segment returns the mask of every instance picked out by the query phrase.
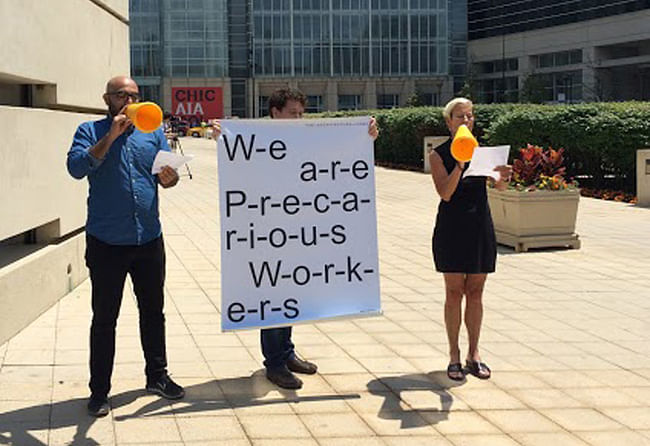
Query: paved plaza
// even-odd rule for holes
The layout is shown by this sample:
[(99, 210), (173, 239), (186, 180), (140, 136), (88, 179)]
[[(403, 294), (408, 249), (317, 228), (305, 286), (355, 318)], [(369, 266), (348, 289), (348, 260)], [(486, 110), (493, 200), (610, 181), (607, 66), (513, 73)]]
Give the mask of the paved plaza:
[[(383, 316), (297, 326), (293, 338), (300, 355), (319, 364), (319, 373), (302, 377), (305, 386), (299, 391), (281, 391), (264, 378), (258, 331), (220, 333), (219, 231), (217, 205), (216, 155), (212, 141), (183, 138), (184, 152), (194, 154), (191, 180), (184, 176), (176, 188), (161, 191), (161, 208), (167, 255), (167, 314), (169, 368), (173, 378), (187, 389), (186, 399), (174, 403), (146, 394), (135, 301), (128, 283), (119, 321), (110, 415), (98, 420), (86, 415), (88, 344), (90, 317), (90, 284), (87, 280), (0, 349), (0, 445), (140, 445), (379, 446), (614, 445), (650, 445), (650, 210), (627, 204), (581, 198), (577, 227), (583, 246), (578, 250), (539, 250), (521, 254), (500, 247), (496, 273), (489, 276), (484, 297), (485, 313), (481, 343), (482, 357), (493, 369), (493, 378), (484, 382), (470, 376), (463, 384), (446, 379), (447, 345), (443, 321), (444, 288), (441, 275), (433, 270), (430, 241), (438, 200), (429, 175), (378, 168), (376, 172), (379, 247)], [(463, 332), (462, 355), (466, 354), (466, 338)]]

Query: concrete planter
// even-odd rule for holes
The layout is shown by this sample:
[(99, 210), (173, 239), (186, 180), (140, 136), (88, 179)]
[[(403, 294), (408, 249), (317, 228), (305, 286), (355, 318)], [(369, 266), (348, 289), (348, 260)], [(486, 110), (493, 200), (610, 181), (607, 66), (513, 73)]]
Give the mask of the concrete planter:
[(503, 191), (488, 188), (488, 198), (498, 243), (513, 247), (516, 252), (526, 251), (530, 248), (543, 247), (569, 247), (577, 249), (581, 246), (575, 230), (575, 225), (579, 200), (579, 190), (550, 191), (540, 190), (529, 192), (521, 192), (509, 190)]

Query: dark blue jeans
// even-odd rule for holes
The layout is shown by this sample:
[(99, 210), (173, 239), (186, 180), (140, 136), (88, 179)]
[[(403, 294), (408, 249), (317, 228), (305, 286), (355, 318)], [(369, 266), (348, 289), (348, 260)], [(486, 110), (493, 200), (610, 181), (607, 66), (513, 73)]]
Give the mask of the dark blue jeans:
[(89, 269), (92, 288), (92, 305), (93, 315), (90, 336), (90, 389), (93, 395), (106, 396), (110, 390), (115, 351), (115, 330), (121, 304), (125, 280), (128, 273), (131, 277), (139, 311), (140, 339), (146, 362), (145, 373), (148, 380), (155, 380), (166, 372), (167, 362), (166, 357), (164, 303), (165, 255), (162, 237), (140, 246), (120, 246), (107, 244), (87, 234), (86, 264)]
[(294, 356), (294, 345), (291, 340), (292, 327), (281, 327), (261, 330), (261, 340), (262, 352), (265, 358), (264, 364), (267, 369), (276, 369), (284, 366), (288, 360)]

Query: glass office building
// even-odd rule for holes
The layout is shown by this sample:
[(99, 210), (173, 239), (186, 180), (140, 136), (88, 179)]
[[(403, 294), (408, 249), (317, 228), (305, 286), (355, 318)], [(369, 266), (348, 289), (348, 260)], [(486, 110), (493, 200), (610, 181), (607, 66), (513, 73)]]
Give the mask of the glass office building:
[(568, 103), (588, 101), (650, 99), (650, 0), (468, 0), (469, 61), (477, 98), (481, 102), (498, 102), (527, 101), (551, 103)]
[(469, 39), (476, 39), (528, 31), (587, 21), (610, 16), (638, 11), (650, 8), (650, 0), (469, 0), (468, 20), (470, 29), (469, 34)]
[(451, 97), (463, 84), (466, 62), (466, 2), (443, 0), (130, 0), (131, 20), (132, 74), (143, 88), (146, 97), (171, 106), (171, 88), (185, 86), (217, 86), (223, 89), (224, 113), (242, 116), (262, 116), (269, 93), (282, 85), (300, 88), (309, 96), (309, 109), (313, 111), (401, 106), (416, 97), (420, 103), (439, 103)]

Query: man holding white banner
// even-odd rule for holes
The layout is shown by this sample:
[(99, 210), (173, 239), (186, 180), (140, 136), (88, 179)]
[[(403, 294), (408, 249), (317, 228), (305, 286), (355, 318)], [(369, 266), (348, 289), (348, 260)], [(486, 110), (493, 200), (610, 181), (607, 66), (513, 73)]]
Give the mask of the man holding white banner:
[(222, 330), (231, 330), (261, 327), (261, 342), (267, 378), (280, 387), (291, 389), (302, 388), (302, 381), (292, 373), (315, 374), (318, 366), (296, 356), (291, 338), (291, 324), (324, 319), (373, 315), (380, 313), (374, 182), (373, 142), (379, 133), (374, 118), (328, 119), (292, 121), (303, 117), (307, 97), (297, 90), (282, 89), (274, 92), (269, 101), (271, 120), (242, 120), (224, 121), (218, 155), (221, 224)]

